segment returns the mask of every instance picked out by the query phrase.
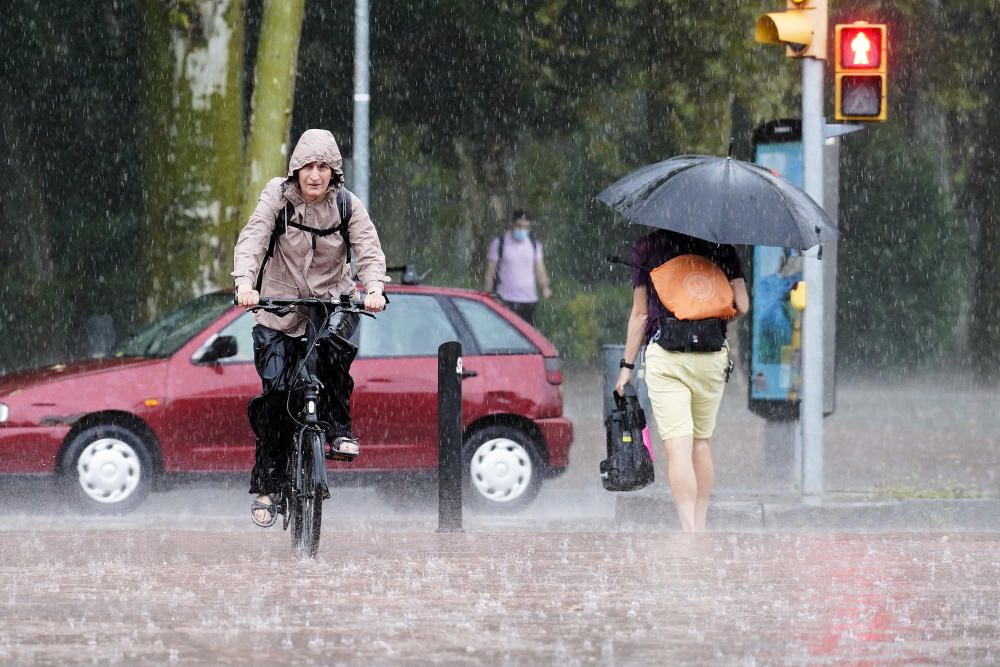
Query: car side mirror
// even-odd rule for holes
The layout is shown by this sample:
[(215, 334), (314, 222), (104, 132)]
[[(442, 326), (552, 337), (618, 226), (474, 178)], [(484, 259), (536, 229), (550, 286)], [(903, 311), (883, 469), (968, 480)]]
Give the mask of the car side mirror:
[(234, 357), (238, 354), (238, 346), (236, 336), (217, 336), (208, 347), (198, 360), (199, 363), (212, 363), (222, 359)]

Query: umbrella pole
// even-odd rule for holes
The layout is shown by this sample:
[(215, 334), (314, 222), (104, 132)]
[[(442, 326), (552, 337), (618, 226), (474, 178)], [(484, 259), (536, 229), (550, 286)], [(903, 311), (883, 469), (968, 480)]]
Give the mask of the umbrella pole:
[[(803, 319), (802, 398), (800, 409), (803, 448), (802, 461), (802, 488), (805, 502), (819, 503), (824, 491), (823, 450), (824, 348), (823, 334), (824, 314), (824, 276), (817, 246), (804, 253), (803, 277), (808, 289), (808, 299)], [(824, 65), (823, 60), (807, 57), (802, 59), (802, 130), (804, 173), (804, 190), (823, 208), (824, 202), (823, 145), (823, 87)]]

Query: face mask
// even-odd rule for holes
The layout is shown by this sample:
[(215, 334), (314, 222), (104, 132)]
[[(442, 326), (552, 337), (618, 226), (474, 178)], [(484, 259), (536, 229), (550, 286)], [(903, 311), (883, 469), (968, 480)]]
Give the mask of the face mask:
[(529, 234), (528, 230), (522, 229), (513, 229), (512, 232), (512, 237), (514, 240), (521, 241), (527, 240)]

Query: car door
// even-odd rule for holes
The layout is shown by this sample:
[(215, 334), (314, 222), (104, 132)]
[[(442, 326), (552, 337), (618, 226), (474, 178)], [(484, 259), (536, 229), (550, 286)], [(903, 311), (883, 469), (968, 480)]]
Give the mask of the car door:
[(544, 384), (544, 364), (535, 345), (497, 312), (479, 300), (455, 296), (451, 300), (463, 319), (474, 340), (474, 346), (463, 357), (464, 369), (477, 372), (477, 377), (463, 383), (463, 415), (468, 423), (469, 417), (502, 413), (534, 418), (538, 411), (536, 386), (540, 383)]
[(442, 342), (460, 339), (455, 327), (447, 315), (440, 297), (430, 294), (392, 293), (390, 306), (374, 320), (362, 318), (358, 339), (359, 354), (352, 368), (355, 384), (351, 410), (356, 435), (362, 440), (362, 454), (351, 466), (378, 469), (429, 469), (437, 466), (437, 349)]
[(247, 417), (247, 404), (250, 398), (260, 393), (261, 383), (253, 364), (252, 317), (251, 313), (242, 313), (216, 332), (218, 336), (233, 336), (237, 342), (237, 355), (211, 363), (197, 363), (201, 353), (216, 336), (210, 336), (193, 351), (187, 345), (172, 359), (169, 384), (170, 400), (167, 408), (175, 431), (174, 443), (184, 451), (185, 470), (248, 470), (253, 466), (255, 439)]

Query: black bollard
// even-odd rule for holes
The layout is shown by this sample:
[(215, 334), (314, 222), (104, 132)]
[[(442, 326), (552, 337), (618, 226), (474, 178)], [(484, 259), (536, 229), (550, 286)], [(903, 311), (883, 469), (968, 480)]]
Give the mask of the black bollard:
[(461, 343), (453, 341), (441, 344), (438, 350), (438, 440), (439, 454), (438, 477), (439, 503), (439, 521), (438, 532), (462, 532), (462, 395), (461, 384), (462, 378)]

